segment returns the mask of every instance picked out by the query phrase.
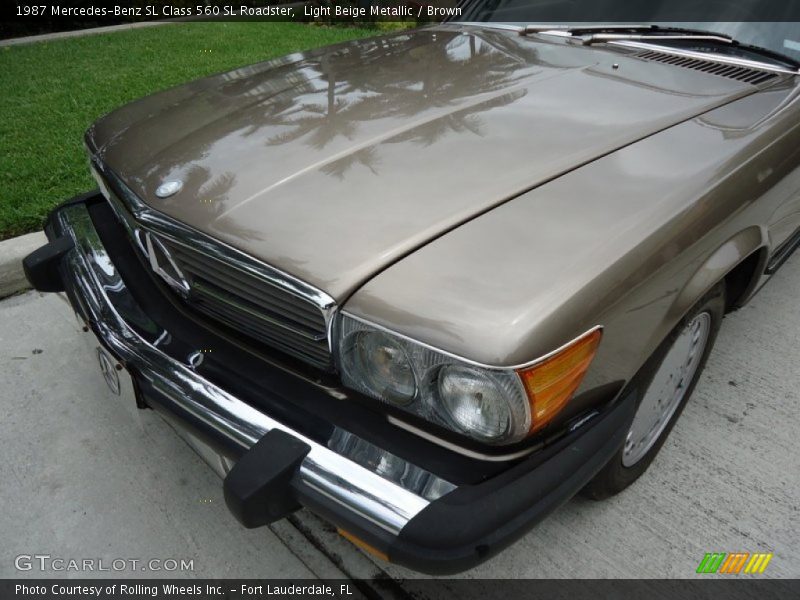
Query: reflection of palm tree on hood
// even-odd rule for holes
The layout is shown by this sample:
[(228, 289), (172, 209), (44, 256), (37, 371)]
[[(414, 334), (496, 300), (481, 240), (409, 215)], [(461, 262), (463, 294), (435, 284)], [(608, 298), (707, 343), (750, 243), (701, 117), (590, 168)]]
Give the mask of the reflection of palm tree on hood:
[(361, 150), (349, 154), (339, 159), (324, 165), (321, 169), (324, 173), (343, 179), (346, 172), (354, 165), (359, 164), (365, 167), (375, 175), (379, 175), (377, 167), (380, 162), (380, 158), (375, 146), (370, 146)]
[[(358, 123), (396, 116), (412, 118), (437, 109), (446, 109), (485, 95), (490, 97), (460, 111), (422, 117), (424, 125), (418, 133), (411, 130), (397, 134), (403, 139), (419, 137), (425, 145), (430, 145), (450, 131), (469, 131), (482, 136), (482, 125), (478, 113), (497, 105), (512, 102), (521, 96), (518, 92), (508, 92), (502, 101), (491, 97), (491, 93), (505, 90), (528, 74), (528, 69), (521, 69), (523, 58), (507, 52), (498, 52), (493, 45), (472, 36), (439, 34), (416, 35), (411, 46), (401, 38), (363, 43), (364, 49), (355, 57), (348, 51), (323, 57), (319, 62), (320, 78), (326, 81), (325, 103), (303, 103), (297, 107), (273, 112), (272, 125), (291, 128), (286, 132), (268, 138), (269, 145), (279, 145), (307, 137), (306, 143), (319, 151), (338, 136), (355, 139)], [(361, 158), (356, 161), (374, 168), (376, 160), (375, 154), (359, 151)], [(443, 59), (451, 68), (428, 68), (433, 63), (440, 65)], [(398, 73), (416, 75), (398, 80)], [(524, 61), (532, 61), (534, 56), (525, 56)], [(418, 68), (408, 69), (409, 61)], [(361, 58), (358, 64), (353, 63), (355, 58)]]
[(229, 219), (223, 216), (226, 206), (226, 201), (235, 181), (235, 175), (229, 172), (225, 172), (213, 177), (207, 169), (198, 165), (192, 165), (186, 172), (183, 179), (185, 187), (198, 190), (195, 201), (199, 203), (207, 213), (210, 221), (214, 221), (229, 230), (234, 226), (236, 234), (244, 239), (259, 240), (262, 235), (256, 230), (237, 226)]
[(389, 141), (393, 142), (412, 141), (424, 146), (431, 146), (450, 132), (460, 133), (468, 131), (481, 138), (485, 135), (483, 121), (476, 113), (513, 103), (524, 95), (524, 90), (516, 90), (482, 103), (480, 107), (467, 109), (446, 115), (428, 123), (424, 128), (410, 130), (394, 137)]
[[(348, 116), (348, 112), (352, 112), (354, 108), (343, 98), (336, 98), (336, 74), (330, 64), (330, 56), (324, 56), (320, 62), (321, 69), (327, 81), (326, 105), (303, 104), (296, 108), (285, 113), (285, 124), (293, 126), (293, 131), (272, 137), (268, 140), (269, 144), (278, 145), (293, 141), (311, 133), (308, 144), (319, 150), (338, 135), (342, 135), (348, 139), (352, 139), (356, 132), (356, 121)], [(300, 115), (293, 119), (291, 115)]]

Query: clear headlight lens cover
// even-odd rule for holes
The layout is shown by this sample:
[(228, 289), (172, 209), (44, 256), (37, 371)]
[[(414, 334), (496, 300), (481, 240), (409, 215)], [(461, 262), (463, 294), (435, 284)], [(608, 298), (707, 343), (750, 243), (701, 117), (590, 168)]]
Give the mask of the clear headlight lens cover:
[(476, 367), (374, 327), (342, 313), (338, 325), (338, 344), (337, 359), (344, 385), (377, 399), (399, 407), (422, 418), (485, 443), (498, 444), (519, 441), (531, 430), (531, 410), (525, 389), (517, 373), (511, 370)]
[(509, 390), (505, 389), (501, 382), (495, 381), (490, 375), (475, 368), (457, 365), (450, 365), (439, 368), (435, 390), (438, 395), (443, 416), (453, 428), (470, 435), (490, 441), (503, 440), (513, 434), (514, 426), (514, 416), (510, 405), (506, 400)]
[(357, 383), (363, 391), (375, 397), (383, 398), (390, 402), (401, 406), (413, 401), (417, 391), (415, 376), (410, 360), (402, 344), (383, 332), (362, 330), (349, 335), (343, 341), (340, 353), (342, 371), (348, 373), (351, 383)]

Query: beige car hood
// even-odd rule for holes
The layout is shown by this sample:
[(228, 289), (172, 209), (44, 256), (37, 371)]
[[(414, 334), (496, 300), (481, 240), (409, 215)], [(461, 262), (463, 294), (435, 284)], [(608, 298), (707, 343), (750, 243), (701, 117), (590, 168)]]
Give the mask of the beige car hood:
[[(523, 192), (591, 160), (754, 90), (749, 85), (700, 72), (645, 61), (617, 50), (572, 46), (560, 40), (464, 26), (443, 26), (350, 43), (248, 67), (175, 88), (122, 108), (98, 121), (87, 133), (88, 146), (149, 205), (302, 279), (342, 300), (381, 270), (427, 242)], [(155, 190), (162, 182), (178, 179), (184, 183), (182, 191), (167, 199), (156, 198)], [(581, 214), (564, 215), (565, 232)]]

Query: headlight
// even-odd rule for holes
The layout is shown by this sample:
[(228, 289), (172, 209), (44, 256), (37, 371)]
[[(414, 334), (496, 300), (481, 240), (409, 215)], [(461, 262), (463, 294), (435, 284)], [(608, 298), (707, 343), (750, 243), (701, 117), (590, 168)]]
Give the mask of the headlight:
[[(440, 399), (442, 416), (451, 423), (451, 428), (487, 441), (495, 441), (505, 439), (517, 429), (513, 412), (507, 393), (491, 376), (475, 368), (456, 365), (440, 367), (437, 379), (437, 393)], [(521, 405), (517, 419), (526, 420), (528, 416)]]
[(404, 348), (398, 341), (379, 331), (356, 331), (348, 336), (343, 342), (341, 352), (342, 370), (346, 377), (345, 384), (401, 406), (406, 405), (414, 399), (417, 389), (414, 373), (409, 359)]
[(601, 336), (600, 328), (593, 329), (542, 359), (519, 368), (484, 367), (471, 364), (383, 330), (348, 315), (340, 314), (338, 324), (337, 361), (344, 385), (454, 431), (488, 444), (506, 444), (516, 442), (542, 429), (558, 415), (577, 389), (594, 355)]

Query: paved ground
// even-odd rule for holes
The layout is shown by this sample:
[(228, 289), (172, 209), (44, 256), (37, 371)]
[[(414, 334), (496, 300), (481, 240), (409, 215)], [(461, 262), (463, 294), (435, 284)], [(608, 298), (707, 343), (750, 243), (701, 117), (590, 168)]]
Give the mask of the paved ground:
[[(14, 570), (14, 558), (21, 554), (45, 554), (66, 558), (102, 558), (108, 566), (116, 558), (194, 560), (194, 572), (186, 571), (183, 576), (232, 577), (284, 577), (342, 576), (312, 545), (300, 543), (297, 555), (268, 530), (250, 531), (240, 528), (222, 503), (219, 478), (151, 411), (130, 411), (112, 402), (101, 379), (94, 376), (94, 362), (81, 344), (76, 322), (65, 303), (56, 295), (41, 296), (33, 292), (0, 302), (0, 447), (4, 456), (0, 469), (3, 508), (0, 512), (0, 577), (43, 575), (36, 570), (21, 574)], [(158, 576), (162, 574), (124, 570), (126, 576)], [(49, 572), (51, 576), (79, 576), (75, 573)]]
[[(99, 378), (94, 376), (95, 359), (86, 356), (68, 308), (57, 296), (30, 293), (0, 302), (0, 486), (3, 508), (0, 512), (0, 577), (21, 576), (14, 568), (15, 555), (45, 553), (56, 557), (194, 559), (194, 571), (185, 575), (216, 577), (376, 577), (379, 567), (306, 512), (269, 530), (246, 531), (238, 526), (223, 505), (219, 480), (150, 410), (131, 417), (128, 410), (110, 401)], [(574, 499), (509, 550), (465, 576), (472, 577), (691, 577), (703, 554), (710, 551), (774, 551), (768, 575), (800, 578), (800, 441), (796, 432), (800, 416), (800, 349), (800, 256), (794, 257), (748, 307), (726, 318), (714, 354), (690, 404), (650, 471), (631, 490), (602, 504)], [(380, 564), (395, 579), (415, 577), (404, 569)], [(160, 575), (127, 571), (125, 575)]]

